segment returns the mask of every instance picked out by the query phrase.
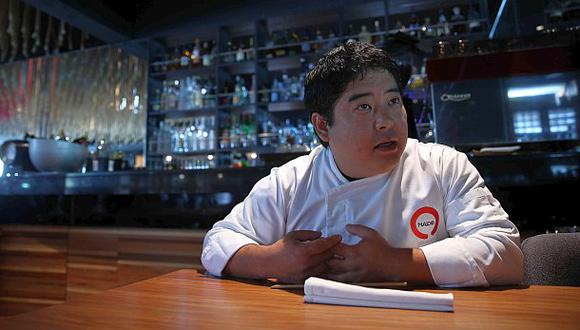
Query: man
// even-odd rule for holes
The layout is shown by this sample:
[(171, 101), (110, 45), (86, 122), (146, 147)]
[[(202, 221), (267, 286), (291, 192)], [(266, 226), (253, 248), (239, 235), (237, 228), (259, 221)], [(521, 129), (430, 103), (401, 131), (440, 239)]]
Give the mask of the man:
[(325, 55), (308, 75), (305, 84), (305, 105), (312, 112), (311, 121), (323, 145), (316, 148), (309, 154), (272, 170), (271, 174), (258, 182), (244, 201), (237, 205), (225, 219), (216, 223), (205, 238), (202, 261), (208, 272), (218, 276), (224, 274), (249, 278), (276, 278), (284, 282), (300, 282), (313, 275), (346, 282), (373, 281), (407, 281), (413, 284), (435, 284), (441, 286), (482, 286), (521, 283), (523, 254), (519, 248), (519, 233), (465, 155), (442, 145), (420, 143), (407, 137), (406, 113), (401, 98), (402, 86), (397, 65), (384, 51), (364, 42), (348, 42)]

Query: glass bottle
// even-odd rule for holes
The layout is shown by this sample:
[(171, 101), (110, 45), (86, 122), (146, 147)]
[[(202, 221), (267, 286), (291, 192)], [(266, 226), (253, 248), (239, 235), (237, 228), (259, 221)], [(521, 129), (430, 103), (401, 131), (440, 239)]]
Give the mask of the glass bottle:
[(233, 105), (238, 105), (241, 103), (242, 97), (242, 89), (241, 78), (240, 76), (236, 76), (235, 80), (233, 97), (232, 102)]
[(202, 87), (198, 78), (194, 82), (193, 88), (193, 92), (195, 96), (194, 101), (194, 106), (192, 106), (196, 109), (200, 109), (204, 107), (204, 97), (202, 91)]
[(366, 25), (362, 25), (359, 33), (358, 36), (359, 41), (370, 43), (371, 42), (371, 38), (370, 34), (367, 29), (367, 27)]
[(282, 80), (279, 84), (279, 88), (277, 88), (281, 91), (282, 95), (282, 100), (285, 101), (289, 101), (291, 96), (291, 81), (288, 74), (285, 71), (282, 76)]
[(241, 93), (240, 100), (240, 104), (246, 104), (251, 103), (250, 101), (250, 97), (248, 89), (246, 86), (244, 81), (240, 78), (240, 85)]
[(208, 67), (206, 66), (210, 66), (212, 64), (211, 57), (211, 52), (209, 48), (209, 44), (206, 40), (203, 44), (202, 53), (202, 65)]
[(310, 40), (310, 34), (308, 29), (304, 29), (302, 33), (301, 41), (301, 52), (306, 54), (311, 52), (311, 43), (309, 42)]
[(230, 41), (228, 41), (227, 44), (227, 51), (226, 49), (227, 54), (223, 57), (224, 63), (231, 63), (233, 62), (235, 58), (233, 53), (232, 53), (234, 49), (233, 48), (233, 43)]
[(181, 54), (180, 61), (180, 68), (183, 69), (189, 68), (191, 63), (190, 59), (191, 53), (187, 48), (188, 47), (183, 47)]
[(190, 97), (188, 91), (188, 85), (190, 85), (190, 77), (185, 78), (187, 79), (182, 79), (180, 82), (180, 87), (178, 96), (177, 101), (177, 108), (181, 110), (189, 109), (190, 107), (189, 100), (188, 100)]
[(236, 62), (241, 62), (245, 61), (245, 57), (244, 46), (243, 44), (240, 44), (236, 52), (235, 59)]
[(251, 104), (255, 104), (256, 102), (256, 88), (257, 90), (256, 81), (256, 75), (252, 75), (252, 82), (251, 87), (249, 93), (249, 103)]
[(322, 42), (324, 38), (320, 29), (317, 29), (315, 33), (315, 40), (319, 41), (315, 43), (312, 46), (315, 52), (319, 51), (323, 47), (323, 43)]
[(379, 20), (375, 20), (374, 23), (374, 33), (378, 34), (378, 35), (374, 37), (373, 43), (379, 48), (383, 48), (384, 46), (385, 40), (385, 36), (383, 32), (381, 31), (380, 22)]
[(279, 102), (279, 91), (277, 90), (278, 88), (278, 82), (277, 78), (274, 78), (270, 89), (270, 102), (276, 103), (274, 102)]
[(409, 34), (414, 37), (420, 38), (420, 34), (419, 21), (418, 17), (415, 12), (413, 8), (412, 11), (409, 22)]
[(255, 56), (254, 43), (254, 39), (255, 38), (251, 37), (249, 39), (249, 47), (245, 55), (246, 55), (246, 60), (250, 61), (253, 60), (254, 60)]
[(191, 54), (191, 63), (193, 67), (198, 66), (201, 64), (200, 47), (200, 41), (199, 39), (195, 39), (194, 47), (193, 48)]
[(438, 14), (438, 20), (437, 35), (440, 36), (444, 36), (449, 35), (450, 31), (448, 22), (444, 12), (442, 8), (440, 8)]
[(171, 62), (169, 65), (169, 70), (176, 70), (180, 68), (181, 53), (178, 47), (175, 47), (173, 53), (171, 57)]

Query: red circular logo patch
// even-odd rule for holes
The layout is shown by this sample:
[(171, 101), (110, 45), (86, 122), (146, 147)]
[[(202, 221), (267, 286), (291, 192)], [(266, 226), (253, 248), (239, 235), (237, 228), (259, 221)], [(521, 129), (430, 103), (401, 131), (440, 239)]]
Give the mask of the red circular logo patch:
[[(420, 229), (425, 228), (431, 228), (430, 235), (434, 235), (437, 230), (439, 222), (439, 216), (437, 210), (431, 207), (422, 207), (413, 213), (410, 223), (411, 229), (415, 236), (421, 239), (428, 239), (429, 235), (420, 231)], [(419, 217), (424, 214), (429, 214), (434, 217), (425, 219), (425, 217), (419, 222)]]

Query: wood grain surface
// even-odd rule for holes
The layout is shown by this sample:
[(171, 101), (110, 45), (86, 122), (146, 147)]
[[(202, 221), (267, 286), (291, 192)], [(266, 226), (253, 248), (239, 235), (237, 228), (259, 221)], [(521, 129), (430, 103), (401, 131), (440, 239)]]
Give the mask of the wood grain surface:
[(61, 303), (80, 296), (96, 293), (182, 269), (202, 269), (200, 258), (203, 239), (206, 231), (198, 230), (174, 229), (103, 228), (56, 226), (0, 225), (0, 317), (14, 315)]
[(1, 226), (0, 231), (1, 235), (0, 242), (0, 315), (12, 315), (64, 302), (66, 299), (67, 233), (65, 228), (54, 226), (38, 226), (37, 228), (29, 226)]
[(0, 329), (142, 329), (209, 328), (213, 329), (274, 328), (332, 328), (337, 329), (398, 328), (474, 328), (497, 329), (509, 328), (532, 329), (579, 329), (580, 287), (533, 286), (526, 288), (494, 288), (482, 290), (424, 290), (430, 292), (452, 292), (455, 296), (455, 311), (450, 313), (310, 304), (304, 304), (302, 291), (273, 290), (263, 283), (214, 278), (200, 274), (194, 270), (182, 270), (93, 295), (83, 296), (68, 302), (0, 320)]

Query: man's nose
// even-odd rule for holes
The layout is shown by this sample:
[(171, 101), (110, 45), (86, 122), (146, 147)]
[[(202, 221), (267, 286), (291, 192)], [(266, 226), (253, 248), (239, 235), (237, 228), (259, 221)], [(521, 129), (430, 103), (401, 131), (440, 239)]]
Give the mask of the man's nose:
[(375, 127), (377, 130), (381, 130), (388, 129), (392, 127), (394, 123), (393, 120), (386, 109), (382, 110), (384, 111), (379, 111), (376, 118), (375, 119)]

